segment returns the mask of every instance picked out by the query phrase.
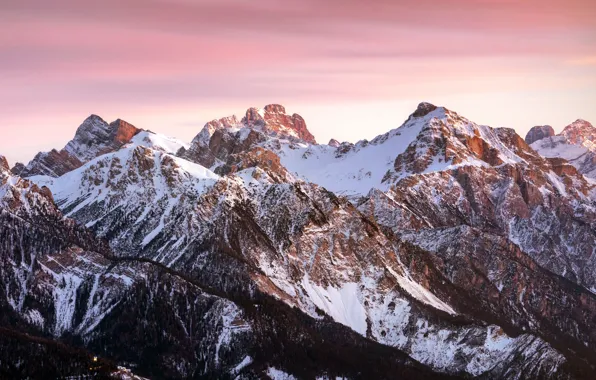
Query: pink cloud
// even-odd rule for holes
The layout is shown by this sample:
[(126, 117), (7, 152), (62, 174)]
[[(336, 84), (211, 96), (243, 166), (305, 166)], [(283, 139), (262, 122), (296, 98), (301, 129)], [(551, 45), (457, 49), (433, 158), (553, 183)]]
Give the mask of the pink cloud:
[[(116, 1), (34, 0), (0, 1), (0, 20), (4, 29), (0, 36), (0, 76), (3, 85), (0, 94), (0, 128), (13, 130), (17, 124), (39, 127), (40, 114), (70, 121), (54, 128), (68, 128), (70, 134), (76, 126), (71, 123), (89, 113), (104, 110), (125, 118), (138, 110), (151, 114), (159, 106), (163, 121), (167, 112), (175, 114), (198, 105), (259, 105), (269, 102), (327, 104), (386, 101), (390, 99), (439, 98), (475, 93), (511, 93), (523, 91), (580, 91), (596, 84), (596, 75), (591, 58), (596, 56), (596, 3), (587, 0), (551, 1), (478, 0), (414, 1), (383, 0), (370, 2), (351, 0), (255, 0), (142, 0)], [(173, 116), (172, 123), (195, 123), (195, 120), (180, 120)], [(0, 144), (0, 153), (11, 144), (4, 139)], [(10, 139), (19, 140), (18, 134), (11, 134)], [(41, 132), (35, 138), (48, 137)]]

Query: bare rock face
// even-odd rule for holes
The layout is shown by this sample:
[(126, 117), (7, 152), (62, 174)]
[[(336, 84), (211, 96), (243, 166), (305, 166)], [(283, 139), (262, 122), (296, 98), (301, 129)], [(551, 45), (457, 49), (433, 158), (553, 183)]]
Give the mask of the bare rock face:
[(9, 164), (5, 156), (1, 155), (0, 156), (0, 171), (9, 172), (10, 170)]
[(25, 177), (36, 175), (47, 175), (53, 177), (58, 177), (75, 169), (94, 158), (101, 155), (118, 149), (129, 142), (141, 130), (120, 119), (108, 124), (103, 119), (96, 115), (90, 115), (78, 128), (74, 138), (60, 151), (55, 149), (49, 152), (41, 152), (25, 167), (15, 168), (19, 175)]
[(108, 125), (103, 119), (96, 115), (91, 115), (84, 121), (78, 129), (74, 139), (69, 142), (63, 150), (76, 157), (82, 162), (86, 162), (102, 154), (114, 151), (130, 141), (141, 130), (122, 120), (118, 119)]
[(341, 144), (338, 140), (331, 138), (333, 139), (330, 139), (327, 145), (332, 146), (330, 147), (338, 148)]
[[(492, 166), (503, 164), (502, 155), (499, 149), (482, 138), (482, 133), (496, 134), (493, 130), (473, 123), (454, 112), (443, 108), (439, 109), (427, 103), (422, 103), (406, 122), (406, 126), (422, 125), (420, 132), (403, 153), (397, 156), (394, 163), (395, 172), (421, 173), (429, 170), (433, 165), (458, 165), (477, 161), (481, 161)], [(434, 110), (440, 111), (440, 117), (434, 117), (425, 121)]]
[(596, 128), (590, 123), (584, 120), (579, 119), (564, 128), (560, 135), (565, 137), (567, 141), (571, 144), (577, 145), (592, 146), (596, 143)]
[(58, 177), (75, 169), (81, 166), (82, 162), (77, 157), (70, 154), (65, 150), (58, 151), (54, 149), (48, 152), (39, 152), (34, 158), (24, 169), (20, 170), (19, 175), (26, 177), (38, 175), (46, 175), (54, 177)]
[[(273, 366), (299, 378), (427, 378), (447, 376), (499, 379), (593, 379), (596, 372), (594, 324), (596, 320), (596, 231), (595, 186), (563, 159), (542, 157), (512, 130), (479, 125), (447, 109), (423, 102), (403, 125), (373, 139), (337, 146), (308, 144), (299, 119), (277, 104), (248, 110), (243, 120), (225, 118), (209, 122), (188, 148), (161, 149), (140, 136), (116, 152), (107, 153), (60, 178), (36, 178), (37, 184), (12, 178), (3, 182), (0, 221), (0, 247), (10, 260), (0, 260), (0, 274), (9, 273), (0, 285), (0, 305), (55, 338), (74, 337), (91, 350), (100, 349), (146, 373), (174, 378), (260, 378)], [(30, 211), (35, 209), (33, 230), (20, 225)], [(82, 239), (92, 233), (110, 243), (94, 251), (101, 243)], [(44, 206), (57, 224), (42, 225)], [(89, 226), (90, 230), (71, 232), (67, 226)], [(54, 190), (55, 202), (43, 184)], [(35, 259), (21, 253), (36, 252)]]
[[(263, 273), (267, 261), (281, 259), (272, 249), (272, 242), (287, 242), (294, 226), (298, 232), (308, 223), (323, 225), (330, 211), (338, 206), (335, 196), (312, 185), (304, 187), (281, 183), (272, 187), (262, 200), (254, 193), (256, 211), (246, 198), (248, 190), (234, 177), (213, 183), (217, 177), (202, 178), (206, 170), (160, 150), (138, 145), (125, 147), (122, 152), (107, 154), (70, 174), (66, 181), (79, 189), (74, 193), (58, 193), (58, 202), (67, 210), (80, 206), (73, 214), (79, 223), (65, 217), (34, 183), (16, 178), (0, 185), (0, 288), (0, 303), (5, 317), (14, 315), (19, 324), (9, 328), (30, 334), (31, 339), (42, 333), (46, 341), (62, 341), (63, 347), (74, 338), (82, 342), (90, 352), (100, 353), (110, 361), (131, 363), (146, 376), (227, 378), (240, 372), (249, 378), (261, 378), (267, 368), (282, 366), (301, 378), (320, 377), (330, 373), (352, 377), (389, 378), (397, 371), (406, 379), (450, 378), (412, 360), (401, 349), (375, 342), (328, 318), (315, 317), (285, 303), (259, 288), (280, 292)], [(354, 234), (374, 233), (374, 227), (362, 220), (352, 205), (343, 203), (355, 221)], [(2, 348), (0, 358), (35, 366), (38, 359)], [(83, 227), (81, 221), (99, 217), (92, 229), (108, 238), (116, 251)], [(267, 165), (270, 157), (261, 149), (246, 159), (256, 159), (251, 165)], [(72, 369), (73, 357), (57, 359), (57, 364)], [(356, 368), (345, 368), (346, 357), (359, 360)], [(349, 243), (349, 238), (337, 231), (333, 234), (344, 245)], [(0, 329), (0, 347), (5, 348), (4, 329)], [(101, 202), (88, 202), (89, 197), (104, 197)], [(9, 372), (12, 377), (21, 378), (22, 372)], [(199, 196), (200, 189), (210, 186), (205, 195)], [(366, 246), (374, 245), (374, 238), (368, 237)], [(388, 364), (377, 364), (380, 354)], [(540, 344), (541, 350), (552, 353), (546, 345)], [(279, 341), (284, 343), (283, 353), (279, 351)], [(70, 373), (57, 373), (61, 378)]]
[(412, 115), (414, 117), (421, 117), (425, 116), (429, 113), (437, 109), (437, 107), (431, 103), (423, 102), (418, 105), (418, 106), (416, 110)]
[(554, 136), (555, 132), (553, 128), (549, 125), (545, 125), (543, 126), (535, 126), (530, 129), (526, 135), (525, 140), (527, 144), (531, 144), (536, 141), (549, 137)]
[(11, 172), (15, 175), (20, 176), (21, 174), (26, 168), (24, 164), (20, 162), (18, 162), (12, 167)]
[(304, 120), (299, 114), (287, 115), (284, 107), (276, 103), (265, 106), (262, 113), (256, 108), (249, 108), (242, 122), (249, 127), (254, 128), (261, 128), (267, 132), (272, 132), (296, 137), (308, 143), (316, 144), (316, 140), (307, 128)]
[(287, 115), (284, 107), (277, 104), (269, 104), (262, 109), (254, 108), (249, 108), (246, 112), (244, 117), (239, 121), (236, 116), (226, 117), (208, 122), (193, 140), (189, 149), (181, 150), (178, 155), (189, 160), (211, 168), (219, 162), (219, 164), (227, 163), (229, 153), (237, 153), (257, 143), (261, 143), (272, 137), (287, 138), (293, 140), (301, 141), (311, 144), (317, 144), (314, 137), (308, 130), (304, 120), (299, 114)]

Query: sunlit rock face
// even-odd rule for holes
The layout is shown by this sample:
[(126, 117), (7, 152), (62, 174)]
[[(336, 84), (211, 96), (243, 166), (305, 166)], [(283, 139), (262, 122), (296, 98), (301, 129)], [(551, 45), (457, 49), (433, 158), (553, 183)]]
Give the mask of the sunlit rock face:
[[(90, 154), (68, 148), (81, 164), (57, 178), (49, 175), (21, 179), (0, 158), (0, 246), (2, 255), (0, 304), (15, 317), (7, 325), (67, 343), (74, 341), (117, 362), (131, 364), (140, 375), (174, 378), (254, 378), (283, 374), (297, 378), (345, 377), (350, 378), (436, 378), (471, 377), (507, 379), (588, 379), (594, 376), (596, 292), (594, 185), (575, 165), (561, 157), (543, 157), (535, 144), (565, 136), (548, 136), (530, 145), (512, 130), (479, 125), (446, 108), (422, 102), (403, 124), (371, 140), (317, 145), (301, 117), (286, 114), (280, 105), (249, 109), (243, 118), (228, 117), (208, 122), (190, 144), (146, 131), (136, 131), (123, 122), (112, 123), (122, 132), (98, 135), (96, 127), (87, 127), (74, 139), (104, 150), (106, 141), (117, 141), (108, 151)], [(104, 125), (95, 117), (90, 124)]]
[(13, 171), (24, 178), (36, 175), (46, 175), (54, 177), (58, 177), (81, 166), (85, 163), (98, 156), (118, 149), (128, 143), (141, 130), (126, 122), (119, 119), (109, 124), (97, 115), (91, 115), (79, 126), (73, 139), (61, 150), (54, 149), (49, 152), (39, 152), (27, 166), (22, 165), (16, 166)]

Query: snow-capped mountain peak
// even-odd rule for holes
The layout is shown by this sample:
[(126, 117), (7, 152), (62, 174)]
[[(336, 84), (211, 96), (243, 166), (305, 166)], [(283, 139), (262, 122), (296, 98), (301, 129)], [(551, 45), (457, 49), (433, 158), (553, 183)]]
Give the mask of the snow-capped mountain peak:
[(148, 131), (141, 131), (131, 139), (129, 143), (125, 146), (142, 146), (174, 155), (181, 149), (188, 149), (190, 145), (175, 138)]
[(560, 135), (565, 137), (567, 141), (571, 144), (578, 145), (582, 145), (592, 149), (596, 146), (596, 128), (590, 123), (581, 119), (579, 119), (564, 128)]
[(205, 124), (202, 130), (193, 140), (192, 145), (207, 146), (211, 137), (216, 130), (227, 130), (233, 132), (246, 128), (256, 130), (272, 136), (288, 137), (298, 139), (311, 144), (316, 144), (316, 140), (307, 128), (304, 120), (299, 114), (288, 115), (282, 105), (274, 104), (270, 104), (261, 109), (252, 107), (249, 107), (240, 121), (236, 115), (213, 120)]
[(100, 117), (93, 114), (86, 118), (78, 128), (73, 139), (67, 143), (65, 147), (59, 151), (54, 149), (49, 152), (40, 152), (25, 166), (18, 164), (12, 170), (21, 177), (28, 177), (36, 175), (47, 175), (53, 177), (58, 177), (79, 167), (94, 158), (106, 153), (114, 151), (126, 144), (142, 130), (122, 120), (118, 119), (109, 124)]
[[(576, 368), (590, 375), (596, 371), (593, 361), (596, 338), (591, 332), (596, 315), (595, 226), (594, 187), (563, 159), (542, 158), (513, 130), (479, 125), (444, 107), (422, 102), (402, 125), (370, 140), (319, 145), (302, 130), (303, 120), (277, 105), (249, 109), (243, 119), (228, 117), (207, 123), (190, 145), (144, 130), (128, 138), (129, 125), (119, 120), (109, 125), (92, 115), (64, 153), (80, 165), (57, 178), (45, 175), (23, 180), (7, 172), (0, 187), (0, 253), (9, 252), (8, 260), (0, 260), (0, 274), (6, 274), (0, 305), (48, 335), (72, 337), (149, 375), (164, 374), (168, 377), (250, 378), (286, 372), (300, 378), (334, 377), (392, 378), (404, 368), (427, 369), (435, 374), (498, 379), (544, 378), (554, 380), (574, 378)], [(89, 159), (76, 149), (82, 144), (108, 141), (117, 141), (112, 149)], [(31, 205), (45, 205), (54, 222), (40, 224), (44, 211)], [(111, 245), (95, 252), (84, 251), (101, 245), (97, 236)], [(389, 372), (376, 370), (389, 360)], [(423, 371), (410, 378), (430, 378)], [(34, 218), (21, 211), (37, 210)]]
[(1, 155), (0, 156), (0, 172), (8, 172), (10, 171), (10, 167), (8, 161), (5, 156)]
[[(142, 131), (134, 136), (128, 143), (116, 151), (104, 154), (57, 178), (46, 176), (33, 176), (32, 180), (50, 188), (57, 202), (68, 216), (75, 216), (80, 220), (84, 218), (88, 227), (93, 225), (99, 232), (112, 226), (104, 225), (111, 217), (125, 213), (128, 218), (136, 218), (138, 222), (132, 227), (136, 232), (136, 239), (123, 238), (127, 252), (134, 252), (151, 243), (162, 234), (162, 230), (174, 227), (181, 217), (193, 217), (183, 212), (192, 209), (192, 202), (216, 183), (221, 177), (204, 167), (175, 156), (176, 151), (189, 146), (172, 138), (146, 131)], [(163, 244), (173, 244), (168, 237)]]
[[(581, 173), (585, 176), (592, 179), (596, 179), (596, 128), (590, 123), (584, 120), (579, 119), (565, 127), (561, 133), (557, 135), (548, 135), (540, 139), (536, 139), (530, 146), (542, 156), (550, 158), (561, 158), (567, 160)], [(539, 137), (539, 134), (534, 134), (535, 131), (533, 127), (525, 138), (531, 140), (535, 137)]]
[(319, 184), (336, 193), (351, 196), (364, 196), (373, 188), (386, 189), (397, 180), (411, 174), (439, 171), (458, 166), (473, 165), (495, 165), (524, 162), (524, 157), (533, 154), (527, 146), (509, 146), (509, 138), (506, 132), (478, 125), (447, 109), (423, 101), (402, 125), (370, 140), (362, 140), (354, 144), (332, 140), (328, 145), (311, 144), (306, 140), (296, 138), (295, 134), (271, 132), (267, 123), (277, 117), (287, 118), (281, 105), (270, 105), (261, 110), (251, 108), (239, 124), (236, 118), (225, 118), (208, 123), (194, 140), (189, 149), (179, 152), (180, 156), (217, 171), (218, 167), (238, 165), (242, 153), (258, 147), (278, 157), (281, 164), (296, 178)]
[(96, 115), (90, 115), (78, 128), (74, 138), (65, 146), (64, 150), (78, 159), (82, 162), (86, 162), (104, 153), (112, 151), (129, 142), (141, 130), (123, 120), (118, 119), (109, 124), (100, 117)]

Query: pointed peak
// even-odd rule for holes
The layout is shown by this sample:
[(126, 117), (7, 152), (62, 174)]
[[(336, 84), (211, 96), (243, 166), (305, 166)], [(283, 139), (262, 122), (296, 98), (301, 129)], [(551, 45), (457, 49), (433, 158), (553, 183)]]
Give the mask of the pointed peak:
[(0, 171), (6, 171), (6, 172), (10, 171), (10, 167), (8, 161), (5, 156), (4, 156), (0, 154)]
[(118, 119), (109, 124), (105, 120), (98, 116), (93, 114), (86, 119), (79, 127), (76, 132), (74, 139), (65, 146), (64, 150), (84, 163), (102, 154), (118, 149), (123, 145), (127, 143), (137, 134), (142, 131), (131, 124), (121, 119)]
[(576, 145), (584, 145), (587, 141), (592, 143), (596, 142), (596, 128), (592, 124), (587, 121), (579, 119), (564, 128), (560, 135), (564, 136), (569, 143)]
[(270, 113), (285, 114), (286, 112), (285, 107), (281, 105), (277, 104), (269, 104), (264, 107), (264, 111), (268, 113)]
[(110, 136), (114, 144), (123, 145), (127, 143), (136, 135), (142, 131), (142, 130), (127, 122), (123, 120), (118, 118), (118, 119), (109, 124), (111, 131)]
[(414, 117), (422, 117), (437, 109), (438, 107), (430, 103), (426, 102), (421, 102), (417, 107), (416, 111), (411, 115)]
[(91, 114), (83, 121), (82, 126), (83, 124), (96, 123), (101, 123), (107, 125), (107, 123), (104, 119), (99, 116), (95, 114)]
[(248, 108), (243, 119), (242, 120), (243, 123), (249, 125), (247, 126), (262, 125), (264, 124), (264, 111), (258, 108), (254, 107), (249, 107), (251, 108)]
[(219, 119), (215, 119), (210, 121), (205, 124), (204, 128), (213, 128), (217, 129), (228, 128), (233, 128), (237, 127), (241, 123), (240, 122), (235, 114), (231, 116), (225, 117)]
[(104, 119), (97, 115), (92, 114), (86, 118), (79, 126), (75, 134), (75, 137), (83, 134), (88, 133), (88, 131), (100, 129), (98, 130), (104, 130), (108, 128), (108, 123)]
[(574, 129), (581, 128), (594, 129), (593, 125), (589, 122), (583, 119), (577, 119), (577, 120), (565, 127), (564, 129)]
[(225, 129), (237, 128), (241, 127), (241, 123), (238, 119), (236, 115), (225, 117), (218, 119), (214, 119), (206, 123), (198, 134), (194, 138), (192, 142), (194, 144), (198, 144), (203, 146), (207, 146), (212, 136), (216, 130)]
[(288, 136), (296, 137), (304, 141), (312, 144), (316, 144), (315, 138), (306, 127), (306, 123), (302, 117), (295, 113), (291, 115), (287, 114), (284, 106), (277, 104), (270, 104), (261, 109), (252, 107), (247, 110), (242, 122), (246, 127), (259, 129), (270, 132), (279, 133)]
[(328, 143), (327, 145), (331, 146), (336, 148), (340, 146), (342, 144), (339, 141), (333, 138), (331, 138)]

